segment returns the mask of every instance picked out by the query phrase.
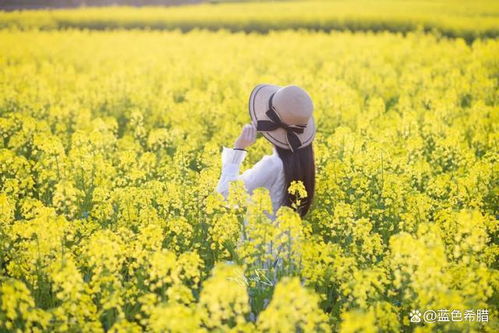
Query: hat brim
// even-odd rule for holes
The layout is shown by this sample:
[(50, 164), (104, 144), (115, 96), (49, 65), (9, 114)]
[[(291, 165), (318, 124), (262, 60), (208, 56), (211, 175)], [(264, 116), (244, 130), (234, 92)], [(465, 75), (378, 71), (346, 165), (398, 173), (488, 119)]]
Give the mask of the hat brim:
[[(266, 114), (269, 106), (269, 100), (272, 94), (279, 90), (281, 87), (276, 85), (268, 84), (259, 84), (251, 91), (249, 99), (249, 113), (253, 123), (256, 126), (258, 120), (271, 120)], [(272, 131), (261, 131), (265, 138), (278, 147), (289, 150), (291, 149), (288, 143), (286, 129), (278, 128)], [(311, 116), (307, 124), (303, 133), (297, 135), (302, 144), (298, 149), (302, 148), (310, 144), (313, 140), (315, 136), (316, 130), (315, 124), (313, 116)]]

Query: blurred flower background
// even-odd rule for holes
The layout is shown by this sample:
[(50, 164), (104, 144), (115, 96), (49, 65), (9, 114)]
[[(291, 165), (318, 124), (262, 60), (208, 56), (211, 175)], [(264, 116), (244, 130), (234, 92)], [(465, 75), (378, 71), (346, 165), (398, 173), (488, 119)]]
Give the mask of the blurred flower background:
[[(0, 331), (59, 332), (331, 332), (457, 332), (498, 332), (498, 231), (499, 5), (497, 1), (424, 0), (250, 1), (23, 1), (3, 0), (0, 7), (0, 77)], [(214, 190), (220, 174), (222, 145), (230, 146), (249, 116), (246, 104), (251, 90), (257, 83), (298, 84), (311, 93), (318, 130), (314, 144), (318, 182), (311, 211), (302, 219), (290, 208), (282, 207), (274, 223), (264, 214), (272, 205), (266, 188), (247, 195), (241, 182), (233, 182), (227, 203)], [(409, 311), (488, 309), (488, 321), (439, 321), (431, 324), (410, 322)], [(243, 164), (242, 172), (272, 150), (271, 144), (259, 136)], [(279, 265), (270, 265), (269, 244), (279, 249)], [(304, 197), (302, 184), (295, 182), (290, 190)]]

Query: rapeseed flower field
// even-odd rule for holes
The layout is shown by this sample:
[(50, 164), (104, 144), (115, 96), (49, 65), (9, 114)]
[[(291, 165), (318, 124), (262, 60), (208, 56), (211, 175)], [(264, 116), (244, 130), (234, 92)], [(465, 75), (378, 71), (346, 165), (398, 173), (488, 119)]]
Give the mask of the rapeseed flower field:
[(0, 12), (0, 27), (13, 27), (21, 29), (31, 29), (36, 28), (45, 30), (74, 28), (98, 30), (119, 29), (179, 29), (186, 31), (197, 28), (216, 30), (223, 28), (233, 31), (266, 32), (273, 30), (292, 29), (371, 31), (381, 31), (386, 30), (404, 33), (409, 31), (422, 30), (454, 37), (460, 37), (469, 42), (477, 38), (495, 38), (499, 36), (498, 18), (499, 12), (499, 2), (492, 0), (441, 0), (435, 1), (413, 0), (290, 0), (264, 1), (212, 0), (207, 3), (192, 5), (165, 7), (136, 7), (118, 6), (111, 9), (107, 8), (88, 7), (77, 10), (48, 10)]
[[(499, 41), (492, 37), (467, 40), (418, 30), (402, 32), (271, 30), (266, 33), (222, 30), (111, 30), (22, 28), (10, 26), (0, 30), (0, 331), (11, 332), (432, 332), (498, 332), (498, 207)], [(220, 175), (222, 146), (230, 146), (249, 119), (247, 103), (251, 89), (258, 83), (297, 84), (311, 93), (318, 130), (314, 144), (318, 185), (311, 210), (303, 219), (290, 208), (281, 207), (275, 224), (264, 213), (272, 207), (267, 189), (259, 188), (250, 196), (239, 182), (233, 182), (227, 202), (214, 190)], [(467, 313), (461, 320), (413, 322), (414, 313), (428, 310)], [(273, 149), (265, 138), (259, 137), (242, 165), (242, 172)], [(269, 268), (268, 241), (281, 249), (282, 266)], [(301, 183), (294, 183), (289, 190), (301, 197), (307, 196)]]

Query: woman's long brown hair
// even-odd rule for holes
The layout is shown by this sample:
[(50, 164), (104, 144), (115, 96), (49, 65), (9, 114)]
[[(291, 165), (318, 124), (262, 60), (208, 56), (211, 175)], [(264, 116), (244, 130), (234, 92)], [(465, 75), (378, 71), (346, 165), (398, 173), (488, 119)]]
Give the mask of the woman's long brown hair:
[(297, 211), (303, 218), (307, 213), (313, 200), (315, 187), (315, 165), (314, 154), (312, 144), (310, 144), (293, 152), (292, 151), (275, 146), (277, 152), (283, 163), (285, 178), (285, 184), (283, 205), (290, 207), (296, 199), (295, 195), (287, 193), (292, 180), (296, 181), (301, 180), (303, 183), (307, 192), (307, 198), (302, 199)]

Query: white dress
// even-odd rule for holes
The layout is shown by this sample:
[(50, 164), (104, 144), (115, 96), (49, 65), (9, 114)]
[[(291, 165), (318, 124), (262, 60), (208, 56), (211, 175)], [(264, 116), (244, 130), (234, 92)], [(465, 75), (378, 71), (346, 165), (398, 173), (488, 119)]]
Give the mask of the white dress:
[[(284, 194), (283, 190), (285, 186), (285, 178), (283, 164), (274, 147), (272, 155), (265, 155), (251, 168), (239, 175), (240, 166), (245, 157), (247, 152), (243, 150), (235, 150), (227, 147), (223, 147), (222, 158), (222, 172), (216, 190), (226, 198), (229, 190), (229, 183), (234, 180), (243, 180), (248, 193), (251, 195), (254, 189), (264, 187), (268, 189), (271, 197), (273, 212), (266, 215), (275, 222), (277, 209), (281, 206)], [(277, 273), (276, 269), (279, 269), (282, 264), (282, 259), (279, 254), (280, 250), (275, 248), (271, 240), (267, 245), (267, 253), (273, 257), (272, 260), (263, 264), (264, 269), (273, 269), (273, 278), (274, 284), (277, 280)], [(241, 235), (239, 245), (247, 240)], [(246, 218), (244, 222), (246, 226), (248, 222)]]

